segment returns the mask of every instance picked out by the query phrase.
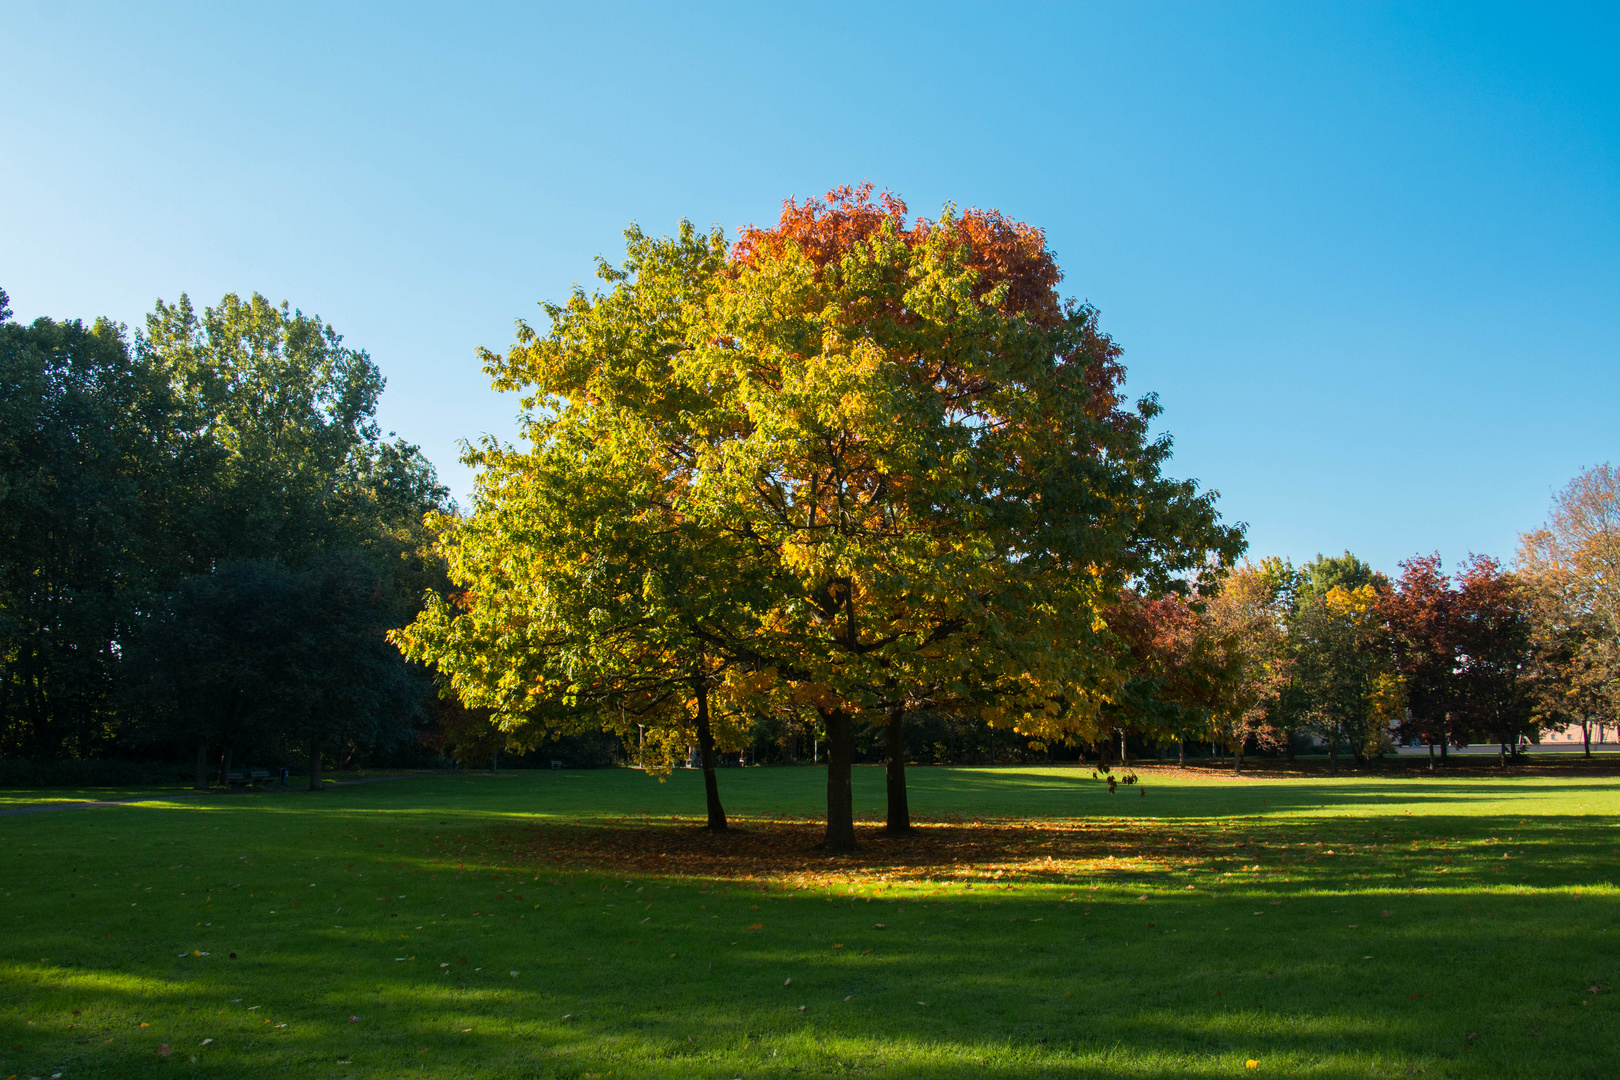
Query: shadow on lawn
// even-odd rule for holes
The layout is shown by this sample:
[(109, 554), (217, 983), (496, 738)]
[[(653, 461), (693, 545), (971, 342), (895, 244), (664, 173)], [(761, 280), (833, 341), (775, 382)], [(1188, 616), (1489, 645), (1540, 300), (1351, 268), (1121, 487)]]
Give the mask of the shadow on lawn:
[[(42, 1076), (48, 1039), (51, 1071), (146, 1078), (180, 1066), (193, 1076), (472, 1076), (505, 1077), (847, 1075), (856, 1073), (938, 1078), (1230, 1074), (1252, 1057), (1274, 1072), (1336, 1078), (1410, 1073), (1520, 1076), (1605, 1075), (1603, 1040), (1613, 1013), (1589, 1008), (1582, 990), (1607, 959), (1592, 956), (1590, 937), (1577, 922), (1545, 919), (1534, 897), (1492, 896), (1488, 924), (1475, 928), (1454, 893), (1423, 898), (1313, 895), (1308, 883), (1275, 879), (1219, 895), (1108, 893), (1068, 904), (1026, 889), (910, 890), (890, 904), (779, 889), (731, 888), (729, 879), (690, 879), (658, 902), (670, 915), (645, 925), (636, 886), (608, 876), (568, 874), (530, 891), (550, 917), (487, 936), (466, 919), (437, 945), (400, 948), (311, 927), (297, 949), (266, 949), (262, 966), (235, 970), (201, 959), (167, 959), (142, 976), (13, 964), (5, 978), (58, 1001), (54, 1014), (0, 1017), (0, 1030)], [(599, 921), (603, 906), (574, 907), (575, 895), (639, 905), (611, 927)], [(1529, 927), (1516, 948), (1483, 947), (1480, 934)], [(1018, 846), (995, 829), (980, 843)], [(114, 1029), (103, 1015), (115, 1011), (129, 1018)], [(1220, 931), (1242, 921), (1240, 941)], [(752, 837), (785, 835), (750, 826)]]
[[(3, 979), (17, 1004), (0, 1017), (0, 1074), (227, 1077), (441, 1077), (736, 1076), (1085, 1077), (1241, 1074), (1249, 1057), (1282, 1075), (1606, 1076), (1616, 1020), (1608, 998), (1586, 992), (1615, 978), (1616, 949), (1592, 930), (1612, 923), (1613, 892), (1598, 901), (1545, 895), (1614, 873), (1609, 823), (1579, 816), (1516, 819), (1452, 817), (924, 823), (912, 837), (887, 838), (868, 823), (857, 854), (828, 857), (816, 822), (748, 819), (719, 836), (679, 820), (462, 828), (453, 853), (383, 846), (348, 818), (341, 848), (318, 848), (400, 888), (351, 887), (378, 907), (292, 925), (241, 912), (230, 948), (242, 958), (178, 956), (194, 919), (171, 914), (161, 956), (99, 958), (82, 936), (5, 962)], [(400, 932), (443, 912), (446, 921), (406, 944)], [(427, 917), (389, 924), (406, 893)], [(218, 836), (187, 833), (199, 847)]]
[[(919, 823), (908, 835), (890, 836), (872, 823), (860, 831), (860, 847), (851, 854), (830, 854), (821, 847), (823, 827), (814, 821), (736, 820), (726, 833), (712, 833), (686, 822), (607, 822), (571, 825), (539, 824), (491, 837), (502, 859), (555, 868), (719, 879), (880, 880), (894, 882), (986, 879), (1058, 885), (1104, 881), (1188, 885), (1209, 880), (1341, 884), (1351, 877), (1375, 871), (1402, 889), (1454, 884), (1464, 879), (1499, 882), (1524, 880), (1528, 870), (1583, 874), (1596, 884), (1612, 873), (1616, 850), (1583, 819), (1540, 817), (1510, 829), (1475, 818), (1424, 818), (1195, 820), (1180, 819), (1037, 822)], [(1540, 848), (1556, 844), (1556, 867), (1543, 866)], [(1516, 838), (1509, 844), (1483, 833), (1487, 827)]]

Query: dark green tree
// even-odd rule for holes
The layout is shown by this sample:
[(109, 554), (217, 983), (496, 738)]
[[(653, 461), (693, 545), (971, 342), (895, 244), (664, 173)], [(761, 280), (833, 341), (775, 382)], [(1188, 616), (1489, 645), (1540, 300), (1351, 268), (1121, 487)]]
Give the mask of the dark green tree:
[(356, 551), (337, 551), (321, 556), (292, 578), (291, 604), (297, 629), (283, 646), (287, 673), (286, 712), (277, 727), (290, 740), (294, 740), (309, 753), (311, 789), (320, 789), (323, 753), (337, 749), (383, 749), (414, 737), (433, 690), (424, 668), (408, 663), (387, 639), (387, 632), (405, 624), (413, 613), (412, 598), (395, 589), (373, 560)]
[(177, 419), (182, 409), (165, 380), (130, 354), (121, 327), (102, 319), (90, 325), (41, 319), (25, 327), (12, 322), (4, 292), (0, 290), (0, 755), (42, 758), (93, 756), (113, 743), (117, 723), (111, 705), (119, 636), (146, 591), (193, 568), (198, 558), (198, 491), (213, 462), (210, 448)]
[(270, 560), (236, 560), (181, 580), (172, 589), (154, 596), (133, 622), (122, 649), (121, 703), (133, 724), (126, 737), (137, 744), (184, 742), (196, 745), (196, 787), (207, 790), (209, 766), (217, 751), (222, 781), (235, 752), (267, 749), (277, 743), (288, 716), (297, 712), (302, 653), (309, 649), (294, 573)]

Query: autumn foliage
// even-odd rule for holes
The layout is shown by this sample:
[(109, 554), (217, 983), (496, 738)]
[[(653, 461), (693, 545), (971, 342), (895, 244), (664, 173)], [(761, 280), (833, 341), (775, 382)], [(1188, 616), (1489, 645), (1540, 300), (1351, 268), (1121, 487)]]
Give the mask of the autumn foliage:
[[(704, 746), (751, 717), (804, 717), (823, 731), (829, 769), (828, 846), (854, 845), (849, 778), (856, 724), (890, 732), (890, 829), (906, 830), (903, 718), (918, 709), (958, 711), (1051, 743), (1094, 735), (1118, 683), (1118, 647), (1101, 613), (1127, 583), (1149, 597), (1184, 589), (1236, 557), (1242, 531), (1219, 525), (1211, 494), (1162, 475), (1170, 444), (1148, 430), (1160, 408), (1151, 396), (1124, 408), (1119, 348), (1098, 328), (1096, 310), (1058, 298), (1059, 269), (1041, 231), (993, 211), (967, 210), (908, 222), (903, 201), (865, 185), (786, 205), (774, 228), (749, 228), (727, 250), (718, 232), (653, 239), (631, 229), (625, 262), (598, 268), (608, 290), (547, 306), (548, 330), (523, 327), (508, 355), (484, 354), (496, 386), (525, 394), (529, 451), (489, 445), (472, 458), (483, 467), (473, 516), (445, 524), (444, 550), (462, 602), (434, 602), (400, 640), (411, 656), (435, 665), (456, 693), (506, 726), (583, 723), (625, 732), (648, 724), (663, 745), (693, 737)], [(711, 823), (723, 823), (712, 768), (707, 768)]]

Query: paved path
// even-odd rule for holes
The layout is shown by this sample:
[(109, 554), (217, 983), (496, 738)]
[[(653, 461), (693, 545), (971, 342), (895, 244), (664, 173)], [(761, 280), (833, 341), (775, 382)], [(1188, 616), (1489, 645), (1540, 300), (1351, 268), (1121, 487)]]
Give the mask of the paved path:
[[(178, 794), (149, 796), (131, 799), (106, 801), (86, 800), (39, 804), (0, 810), (0, 816), (6, 816), (46, 812), (65, 809), (128, 805), (150, 802), (200, 798), (223, 792), (188, 792)], [(349, 786), (412, 778), (412, 775), (396, 775), (345, 781), (326, 781), (333, 786)], [(290, 788), (269, 790), (285, 794), (300, 792), (308, 792), (308, 788)]]
[[(1569, 754), (1584, 754), (1583, 743), (1578, 742), (1547, 742), (1527, 745), (1521, 748), (1523, 752), (1530, 755)], [(1449, 756), (1498, 756), (1500, 751), (1499, 744), (1481, 743), (1462, 748), (1452, 747), (1449, 751)], [(1428, 749), (1426, 744), (1414, 747), (1396, 747), (1398, 756), (1428, 756)], [(1614, 741), (1599, 743), (1594, 741), (1591, 746), (1594, 756), (1600, 753), (1611, 754), (1620, 748)], [(1439, 757), (1438, 746), (1434, 756)]]

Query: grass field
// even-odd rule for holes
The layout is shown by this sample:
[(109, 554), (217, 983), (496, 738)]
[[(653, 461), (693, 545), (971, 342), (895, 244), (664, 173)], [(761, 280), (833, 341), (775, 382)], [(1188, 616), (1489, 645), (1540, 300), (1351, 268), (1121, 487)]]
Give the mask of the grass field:
[[(919, 835), (895, 841), (865, 828), (861, 853), (833, 859), (816, 849), (822, 770), (765, 768), (723, 772), (722, 791), (738, 829), (724, 838), (701, 833), (701, 778), (683, 771), (663, 785), (630, 770), (421, 777), (320, 792), (238, 794), (0, 817), (0, 1077), (714, 1077), (1308, 1076), (1611, 1077), (1620, 1073), (1614, 989), (1620, 989), (1620, 779), (1597, 775), (1233, 780), (1143, 769), (1144, 786), (1111, 793), (1087, 771), (1030, 768), (914, 770), (911, 794)], [(882, 770), (857, 769), (857, 816), (881, 818)]]

